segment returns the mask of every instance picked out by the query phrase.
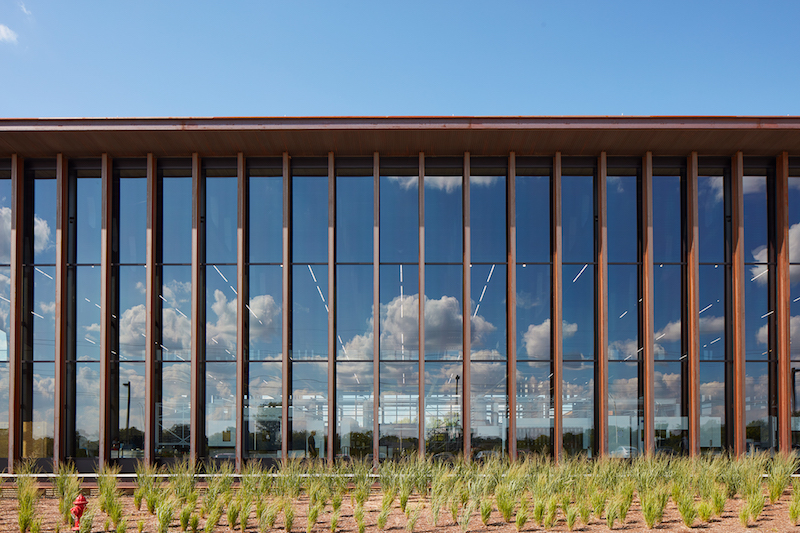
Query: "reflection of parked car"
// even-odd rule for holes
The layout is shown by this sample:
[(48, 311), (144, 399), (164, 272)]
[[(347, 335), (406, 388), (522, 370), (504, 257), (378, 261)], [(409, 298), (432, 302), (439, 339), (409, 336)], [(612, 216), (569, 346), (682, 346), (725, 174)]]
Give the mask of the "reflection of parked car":
[(616, 449), (610, 452), (610, 457), (617, 458), (635, 458), (638, 454), (638, 449), (634, 447), (628, 446), (621, 446)]
[[(372, 463), (373, 461), (374, 454), (370, 453), (365, 456), (365, 462), (368, 463)], [(379, 462), (383, 462), (386, 458), (386, 453), (384, 452), (380, 452), (378, 458)]]
[(433, 455), (432, 458), (433, 462), (443, 463), (450, 464), (454, 464), (455, 460), (455, 456), (450, 452), (442, 452)]
[(474, 459), (478, 464), (483, 463), (491, 459), (496, 458), (500, 458), (502, 455), (500, 451), (494, 450), (481, 450), (476, 453)]

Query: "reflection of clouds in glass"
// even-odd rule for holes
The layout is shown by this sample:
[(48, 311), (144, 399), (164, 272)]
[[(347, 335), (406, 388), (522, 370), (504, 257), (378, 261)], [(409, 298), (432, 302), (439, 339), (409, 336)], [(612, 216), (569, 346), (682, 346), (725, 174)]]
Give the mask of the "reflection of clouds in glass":
[(743, 176), (743, 194), (766, 193), (766, 178), (763, 176)]
[[(526, 309), (530, 309), (544, 304), (541, 297), (538, 298), (529, 292), (524, 291), (520, 291), (517, 293), (516, 304), (518, 308)], [(547, 296), (549, 299), (549, 294)]]
[(616, 340), (609, 344), (608, 354), (608, 358), (614, 360), (627, 360), (636, 358), (637, 355), (640, 350), (637, 339), (626, 339), (624, 340)]
[(621, 193), (625, 192), (624, 189), (624, 183), (620, 176), (607, 176), (607, 187), (610, 189), (613, 185), (616, 189), (616, 192)]
[(397, 183), (404, 189), (407, 190), (417, 188), (418, 184), (418, 176), (389, 176), (388, 179)]
[(251, 339), (259, 339), (265, 341), (280, 333), (282, 324), (282, 315), (281, 306), (278, 305), (272, 295), (258, 295), (250, 299), (249, 308), (250, 315), (249, 327)]
[(47, 221), (34, 215), (34, 253), (42, 252), (55, 246), (51, 239), (51, 230)]
[(214, 302), (211, 306), (212, 310), (217, 317), (217, 322), (206, 321), (206, 342), (208, 345), (215, 344), (231, 352), (235, 351), (237, 332), (237, 301), (235, 298), (229, 301), (225, 295), (220, 289), (214, 290)]
[(498, 182), (501, 178), (497, 176), (470, 176), (470, 186), (489, 186), (493, 185)]
[(168, 306), (179, 308), (190, 303), (191, 299), (191, 282), (182, 282), (173, 279), (164, 284), (162, 290), (162, 297)]
[(449, 193), (460, 190), (462, 183), (462, 176), (425, 176), (425, 188), (429, 189), (440, 190)]
[(638, 378), (635, 377), (631, 378), (624, 378), (614, 379), (609, 382), (609, 394), (618, 399), (624, 398), (626, 399), (638, 397)]
[(140, 304), (124, 311), (121, 316), (119, 323), (120, 333), (119, 344), (125, 346), (130, 345), (138, 346), (142, 345), (146, 329), (146, 308), (144, 304)]
[(656, 393), (656, 398), (681, 398), (681, 377), (680, 373), (666, 373), (655, 371), (654, 374), (654, 385)]
[[(718, 381), (712, 381), (700, 384), (701, 401), (715, 401), (720, 402), (724, 401), (724, 396), (725, 386), (724, 382)], [(719, 407), (722, 408), (721, 404)]]
[(709, 316), (707, 317), (703, 317), (699, 319), (699, 331), (701, 334), (714, 333), (718, 333), (724, 331), (725, 323), (724, 317)]
[[(0, 207), (0, 263), (10, 264), (11, 238), (11, 219), (12, 213), (10, 207)], [(34, 216), (34, 249), (35, 253), (39, 253), (54, 247), (54, 243), (51, 239), (52, 231), (47, 221), (35, 215)]]
[[(800, 316), (790, 316), (790, 338), (795, 340), (800, 339)], [(756, 339), (759, 344), (767, 345), (769, 341), (769, 324), (764, 324), (759, 329), (756, 335)], [(795, 345), (791, 351), (795, 352), (800, 348), (800, 346)]]
[(55, 378), (51, 376), (44, 376), (34, 373), (34, 389), (39, 396), (52, 400), (54, 397)]
[(54, 317), (55, 311), (55, 301), (47, 302), (40, 301), (39, 304), (40, 311), (45, 315), (49, 315)]
[[(550, 339), (551, 335), (550, 320), (549, 318), (540, 324), (530, 324), (527, 330), (523, 335), (523, 343), (528, 356), (536, 356), (550, 354)], [(577, 323), (569, 323), (562, 320), (562, 334), (563, 338), (568, 338), (574, 336), (578, 329)]]
[(366, 393), (371, 396), (373, 379), (372, 381), (373, 362), (355, 362), (353, 363), (347, 363), (343, 366), (338, 366), (337, 375), (337, 386), (343, 391), (351, 392), (358, 391), (362, 394)]
[(188, 405), (190, 401), (188, 396), (190, 380), (190, 373), (191, 365), (186, 363), (163, 364), (162, 377), (162, 404), (175, 408), (179, 405)]
[(100, 417), (99, 408), (99, 386), (100, 376), (96, 365), (79, 365), (77, 371), (76, 378), (76, 426), (83, 436), (89, 438), (97, 438), (99, 434), (99, 421)]
[[(789, 227), (788, 235), (789, 263), (800, 263), (800, 222)], [(750, 267), (751, 277), (750, 281), (756, 280), (760, 285), (766, 285), (768, 281), (767, 268), (767, 264), (761, 264)], [(768, 259), (768, 250), (766, 246), (761, 246), (751, 251), (754, 262), (767, 263)], [(796, 283), (800, 281), (800, 264), (792, 264), (789, 266), (791, 283)]]
[(713, 195), (713, 202), (721, 202), (724, 198), (724, 180), (722, 176), (711, 176), (701, 181), (701, 188), (707, 188)]

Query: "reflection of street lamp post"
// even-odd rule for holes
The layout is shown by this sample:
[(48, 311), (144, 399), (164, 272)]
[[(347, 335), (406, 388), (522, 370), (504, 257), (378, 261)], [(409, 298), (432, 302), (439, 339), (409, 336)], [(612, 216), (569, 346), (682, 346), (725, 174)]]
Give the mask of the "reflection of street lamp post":
[[(130, 411), (131, 391), (131, 382), (129, 381), (122, 384), (123, 386), (127, 388), (127, 398), (126, 421), (126, 430), (125, 439), (127, 442), (130, 438), (129, 429)], [(123, 446), (120, 442), (120, 457), (124, 456)]]

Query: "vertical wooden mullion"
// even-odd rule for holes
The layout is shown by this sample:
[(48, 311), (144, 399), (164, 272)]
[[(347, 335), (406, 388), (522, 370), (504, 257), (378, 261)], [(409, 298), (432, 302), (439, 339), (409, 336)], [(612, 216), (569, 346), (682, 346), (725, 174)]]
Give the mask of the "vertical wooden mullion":
[(463, 167), (462, 204), (463, 239), (462, 276), (462, 314), (463, 318), (462, 323), (463, 350), (462, 365), (462, 417), (463, 451), (465, 458), (470, 459), (472, 455), (471, 450), (471, 317), (471, 246), (470, 219), (470, 153), (465, 151)]
[(203, 245), (205, 238), (204, 211), (204, 185), (201, 179), (201, 163), (198, 153), (192, 153), (192, 222), (192, 318), (191, 325), (192, 335), (191, 372), (190, 461), (196, 464), (204, 453), (203, 444), (205, 433), (204, 415), (205, 403), (204, 384), (205, 380), (204, 319), (204, 277), (202, 272), (205, 260)]
[(101, 311), (100, 354), (100, 403), (99, 464), (101, 468), (109, 462), (111, 450), (111, 406), (112, 402), (111, 393), (112, 336), (113, 330), (112, 319), (113, 309), (112, 300), (114, 288), (112, 284), (112, 239), (114, 186), (112, 172), (112, 158), (107, 154), (102, 154), (101, 159), (102, 203), (101, 238)]
[(327, 460), (332, 463), (334, 456), (334, 449), (337, 421), (335, 399), (335, 369), (337, 357), (336, 348), (335, 313), (335, 235), (336, 213), (336, 199), (335, 164), (333, 152), (328, 152), (328, 159), (328, 296), (328, 420), (328, 427)]
[(733, 421), (733, 446), (735, 455), (740, 456), (746, 452), (745, 417), (745, 358), (744, 325), (745, 321), (744, 312), (744, 254), (743, 169), (743, 154), (740, 150), (732, 157), (731, 172), (731, 241), (732, 245), (731, 268), (732, 291), (731, 312), (733, 368)]
[(68, 255), (69, 191), (68, 160), (62, 154), (58, 154), (56, 161), (57, 212), (56, 217), (56, 250), (55, 281), (56, 285), (55, 304), (55, 351), (54, 424), (53, 466), (56, 472), (65, 458), (66, 452), (67, 405), (66, 390), (67, 362), (67, 317), (69, 304), (67, 294), (68, 270), (67, 261)]
[(373, 466), (377, 469), (379, 462), (379, 447), (380, 429), (379, 425), (380, 393), (380, 295), (379, 291), (380, 261), (380, 155), (376, 151), (373, 155), (373, 188), (374, 192), (373, 207), (374, 216), (373, 225), (373, 444)]
[(641, 214), (642, 308), (642, 339), (644, 411), (644, 452), (648, 455), (652, 454), (655, 448), (654, 383), (654, 288), (653, 255), (653, 210), (652, 197), (653, 183), (652, 152), (647, 152), (643, 159), (643, 168), (641, 198), (642, 207)]
[(698, 153), (693, 151), (687, 159), (685, 207), (686, 211), (685, 258), (686, 264), (687, 310), (685, 335), (688, 363), (688, 376), (683, 377), (687, 382), (687, 401), (689, 445), (689, 454), (694, 457), (699, 455), (701, 447), (700, 436), (700, 416), (701, 412), (699, 388), (700, 374), (699, 361), (700, 349), (699, 316), (699, 239), (698, 180)]
[(506, 415), (508, 420), (508, 456), (513, 460), (517, 459), (516, 438), (516, 407), (517, 403), (516, 374), (517, 349), (516, 340), (516, 240), (515, 190), (516, 168), (515, 152), (510, 152), (508, 160), (507, 191), (506, 189), (507, 205), (506, 221), (507, 225), (507, 295), (506, 299), (507, 325), (507, 400), (508, 410)]
[(237, 155), (237, 202), (238, 206), (237, 219), (237, 324), (236, 377), (236, 421), (235, 464), (237, 472), (241, 472), (245, 456), (245, 430), (244, 401), (245, 393), (249, 399), (250, 394), (247, 388), (247, 344), (249, 340), (245, 335), (249, 295), (249, 288), (247, 283), (246, 264), (248, 256), (247, 251), (248, 220), (247, 179), (245, 175), (245, 157), (240, 151)]
[(596, 192), (597, 227), (596, 250), (597, 271), (596, 276), (596, 349), (597, 402), (596, 409), (597, 417), (598, 455), (603, 456), (608, 456), (608, 311), (608, 273), (607, 240), (607, 159), (606, 152), (601, 152), (598, 161)]
[(11, 281), (9, 319), (9, 396), (8, 429), (9, 433), (8, 444), (8, 469), (11, 474), (22, 455), (21, 385), (22, 381), (23, 333), (23, 254), (25, 239), (24, 225), (25, 199), (24, 158), (12, 153), (11, 160), (12, 209), (11, 228)]
[(156, 342), (157, 326), (160, 320), (158, 316), (160, 287), (157, 286), (156, 265), (157, 250), (160, 245), (158, 215), (160, 198), (158, 192), (158, 184), (156, 159), (151, 152), (147, 157), (147, 220), (146, 281), (146, 304), (147, 310), (145, 360), (145, 428), (144, 459), (147, 464), (152, 464), (155, 459), (155, 435), (157, 431), (155, 386), (156, 382)]
[(289, 223), (291, 214), (290, 187), (290, 160), (288, 152), (283, 152), (282, 158), (283, 194), (282, 261), (282, 387), (281, 442), (281, 456), (284, 462), (288, 459), (290, 424), (289, 426), (289, 413), (291, 398), (291, 363), (289, 353), (289, 330), (291, 297), (290, 290), (290, 244)]
[(792, 448), (791, 435), (791, 398), (790, 327), (790, 311), (791, 300), (789, 256), (788, 175), (789, 170), (788, 159), (788, 152), (782, 152), (776, 159), (776, 178), (775, 197), (776, 237), (775, 247), (776, 267), (776, 293), (775, 320), (777, 344), (778, 440), (780, 450), (785, 453), (790, 453)]
[(425, 456), (425, 380), (425, 218), (424, 189), (425, 167), (425, 153), (419, 152), (419, 178), (418, 187), (419, 209), (419, 269), (418, 273), (419, 283), (419, 377), (418, 387), (419, 389), (418, 408), (419, 457)]
[(563, 424), (562, 408), (563, 400), (562, 392), (563, 388), (563, 350), (562, 341), (563, 337), (562, 268), (562, 217), (561, 184), (562, 169), (560, 152), (556, 152), (553, 159), (553, 169), (551, 185), (551, 266), (552, 270), (551, 293), (551, 318), (552, 390), (551, 405), (554, 413), (553, 420), (553, 460), (559, 461), (563, 452), (563, 436), (562, 432)]

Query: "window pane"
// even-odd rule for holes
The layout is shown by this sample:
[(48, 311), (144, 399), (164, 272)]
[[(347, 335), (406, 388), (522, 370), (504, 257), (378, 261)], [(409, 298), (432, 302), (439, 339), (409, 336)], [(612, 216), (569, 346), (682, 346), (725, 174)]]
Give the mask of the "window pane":
[(520, 455), (535, 453), (545, 455), (552, 455), (552, 440), (553, 416), (551, 398), (551, 366), (549, 362), (518, 362), (516, 376), (517, 384), (516, 393), (517, 405), (516, 409), (517, 443), (517, 450)]
[(373, 319), (372, 315), (373, 305), (373, 265), (337, 265), (337, 273), (336, 292), (337, 296), (336, 305), (337, 359), (343, 360), (371, 360), (373, 352)]
[(67, 435), (67, 439), (73, 441), (67, 445), (72, 457), (97, 457), (99, 453), (99, 435), (100, 419), (99, 415), (100, 399), (100, 363), (83, 363), (68, 363), (68, 374), (71, 380), (74, 380), (75, 387), (72, 391), (74, 398), (67, 398), (67, 413), (75, 418), (74, 435)]
[(725, 363), (700, 362), (700, 395), (701, 405), (700, 428), (700, 438), (701, 452), (719, 450), (727, 446), (726, 429), (726, 394)]
[(121, 178), (118, 183), (120, 200), (119, 205), (119, 263), (146, 263), (147, 200), (147, 182), (145, 178)]
[(700, 265), (699, 270), (700, 283), (699, 288), (699, 301), (700, 307), (699, 320), (701, 355), (700, 360), (722, 360), (726, 359), (725, 312), (725, 265)]
[(745, 266), (748, 271), (745, 275), (745, 318), (744, 322), (745, 328), (745, 359), (750, 360), (760, 360), (775, 359), (771, 349), (771, 343), (770, 339), (773, 321), (773, 315), (770, 308), (769, 287), (769, 281), (770, 273), (767, 265)]
[(7, 359), (0, 360), (0, 458), (7, 458), (8, 454), (9, 420), (9, 365)]
[(249, 374), (248, 391), (245, 401), (246, 408), (247, 432), (245, 436), (248, 457), (265, 457), (277, 459), (281, 457), (282, 384), (282, 364), (273, 362), (249, 363)]
[(206, 364), (205, 409), (205, 434), (208, 445), (208, 456), (212, 458), (233, 458), (236, 438), (236, 396), (237, 392), (236, 379), (236, 363), (228, 363), (210, 362)]
[(370, 176), (350, 177), (338, 176), (336, 190), (336, 262), (373, 262), (374, 192), (374, 178)]
[(233, 265), (206, 266), (206, 360), (213, 361), (236, 360), (237, 340), (237, 293), (234, 286), (237, 278), (237, 267)]
[(279, 265), (259, 266), (253, 266), (249, 267), (249, 291), (250, 295), (248, 307), (249, 357), (250, 361), (259, 360), (280, 360), (282, 356), (282, 304), (282, 278), (283, 270)]
[(75, 294), (75, 318), (73, 324), (68, 324), (68, 328), (74, 328), (75, 336), (75, 345), (72, 359), (82, 361), (100, 361), (101, 290), (100, 267), (90, 266), (74, 267), (76, 281)]
[(121, 363), (117, 366), (119, 398), (118, 402), (118, 422), (115, 438), (118, 442), (118, 450), (117, 457), (124, 458), (143, 458), (145, 423), (145, 365), (141, 362)]
[(298, 263), (313, 262), (327, 262), (328, 238), (328, 178), (319, 176), (294, 176), (292, 188), (293, 256), (293, 261)]
[(462, 262), (462, 176), (426, 176), (424, 181), (425, 185), (425, 262), (446, 262), (453, 263)]
[(290, 348), (290, 356), (293, 360), (308, 359), (328, 359), (328, 314), (329, 310), (327, 300), (328, 288), (327, 267), (318, 265), (295, 265), (293, 269), (292, 336)]
[(21, 403), (22, 433), (22, 458), (45, 458), (53, 456), (54, 423), (54, 396), (55, 370), (54, 363), (38, 363), (22, 362), (22, 387), (23, 399)]
[(461, 286), (462, 282), (462, 273), (460, 265), (427, 265), (425, 270), (426, 280), (426, 294), (424, 314), (425, 318), (425, 358), (430, 360), (437, 359), (460, 359), (463, 353), (462, 300)]
[(608, 262), (638, 262), (638, 216), (637, 209), (638, 203), (637, 176), (607, 176), (607, 224)]
[(289, 413), (289, 421), (291, 429), (290, 457), (325, 458), (327, 447), (326, 441), (328, 420), (327, 403), (328, 394), (327, 379), (327, 363), (320, 363), (303, 362), (292, 364), (292, 395)]
[(393, 460), (404, 456), (416, 454), (419, 444), (418, 412), (419, 408), (419, 368), (418, 363), (402, 363), (380, 363), (379, 443), (380, 458)]
[(594, 262), (594, 181), (592, 176), (562, 176), (562, 236), (563, 262)]
[(505, 359), (507, 354), (506, 339), (506, 264), (492, 265), (473, 264), (471, 271), (471, 290), (472, 300), (470, 320), (471, 330), (471, 356), (473, 360)]
[(653, 176), (652, 182), (653, 236), (653, 255), (655, 263), (666, 262), (678, 262), (682, 261), (681, 246), (682, 221), (681, 198), (681, 181), (680, 176)]
[(471, 363), (471, 429), (473, 454), (478, 458), (486, 458), (490, 455), (481, 452), (493, 451), (505, 454), (508, 450), (507, 441), (508, 420), (507, 371), (505, 362), (483, 363)]
[(34, 211), (33, 232), (34, 264), (55, 264), (56, 260), (55, 246), (56, 228), (56, 179), (34, 179)]
[(166, 266), (162, 268), (161, 323), (161, 356), (164, 361), (191, 361), (191, 341), (192, 315), (191, 311), (192, 283), (191, 266)]
[(688, 436), (688, 419), (685, 413), (683, 403), (683, 371), (684, 363), (674, 362), (656, 362), (654, 368), (654, 400), (655, 442), (657, 451), (672, 453), (687, 454), (689, 449)]
[(765, 263), (769, 261), (767, 246), (768, 238), (767, 187), (767, 178), (763, 176), (743, 176), (744, 226), (744, 262)]
[(121, 266), (118, 271), (119, 281), (119, 318), (118, 322), (119, 340), (119, 348), (118, 352), (120, 360), (133, 360), (144, 361), (146, 345), (146, 323), (147, 319), (146, 306), (146, 268), (140, 264), (136, 266)]
[(770, 363), (758, 363), (748, 362), (746, 366), (745, 387), (745, 394), (746, 438), (748, 449), (767, 450), (774, 448), (777, 444), (777, 409), (776, 398), (771, 392), (769, 373)]
[(167, 177), (162, 180), (162, 196), (163, 213), (162, 230), (163, 234), (162, 251), (163, 263), (178, 263), (191, 264), (192, 257), (192, 177)]
[(638, 336), (639, 326), (639, 319), (638, 269), (636, 265), (609, 265), (608, 273), (608, 360), (638, 360), (641, 355)]
[(0, 179), (0, 220), (2, 223), (2, 230), (0, 233), (0, 264), (10, 264), (11, 244), (11, 216), (12, 212), (11, 203), (11, 179)]
[(506, 176), (470, 176), (470, 210), (471, 260), (476, 263), (485, 262), (506, 262), (506, 227), (507, 221), (504, 215), (507, 211), (506, 204)]
[(551, 334), (550, 311), (551, 294), (550, 283), (550, 265), (523, 264), (517, 264), (516, 302), (517, 320), (517, 360), (534, 359), (542, 359), (547, 360), (551, 358)]
[(265, 262), (278, 263), (282, 262), (283, 244), (283, 177), (265, 176), (255, 176), (251, 170), (248, 193), (249, 197), (249, 260), (254, 263), (260, 263)]
[(562, 269), (563, 283), (562, 299), (563, 311), (563, 359), (594, 359), (594, 304), (594, 265), (563, 265)]
[(463, 390), (462, 375), (463, 368), (461, 362), (427, 362), (425, 366), (425, 425), (426, 453), (433, 455), (444, 453), (449, 453), (456, 455), (462, 451), (463, 437), (462, 427), (461, 396)]
[(570, 362), (563, 362), (562, 412), (563, 416), (563, 445), (565, 453), (569, 455), (586, 454), (591, 457), (595, 450), (594, 437), (594, 363)]
[(100, 264), (102, 193), (102, 183), (100, 178), (79, 177), (76, 181), (76, 209), (75, 213), (76, 229), (76, 253), (77, 263), (83, 263)]
[(341, 362), (336, 364), (336, 404), (337, 410), (335, 454), (337, 458), (353, 458), (362, 459), (373, 452), (372, 438), (373, 434), (373, 366), (371, 362), (361, 362), (357, 363)]
[(417, 262), (419, 255), (419, 176), (382, 176), (380, 182), (380, 262)]
[(234, 177), (208, 177), (205, 184), (206, 188), (206, 262), (211, 263), (237, 263), (238, 203), (238, 179)]
[(33, 328), (33, 361), (55, 361), (55, 267), (33, 267), (33, 307), (31, 311)]
[(516, 208), (517, 262), (550, 262), (550, 176), (517, 176), (515, 180), (516, 194)]
[(419, 300), (418, 265), (380, 265), (380, 356), (382, 360), (417, 360), (419, 356)]
[(629, 458), (638, 456), (643, 447), (642, 432), (643, 428), (639, 426), (639, 421), (642, 414), (643, 398), (639, 395), (638, 376), (639, 363), (632, 363), (613, 361), (608, 364), (608, 411), (609, 453), (610, 457)]
[(162, 363), (156, 374), (160, 379), (160, 396), (157, 401), (156, 406), (157, 425), (156, 430), (156, 456), (161, 457), (183, 457), (189, 454), (191, 413), (190, 382), (190, 376), (191, 366), (189, 362), (179, 362), (175, 363)]
[(662, 359), (679, 360), (682, 355), (682, 311), (681, 284), (682, 269), (681, 265), (672, 265), (656, 264), (654, 268), (654, 334), (654, 353), (656, 359)]
[(725, 231), (724, 180), (723, 176), (698, 176), (698, 212), (699, 218), (698, 222), (700, 246), (699, 257), (700, 262), (724, 262)]

